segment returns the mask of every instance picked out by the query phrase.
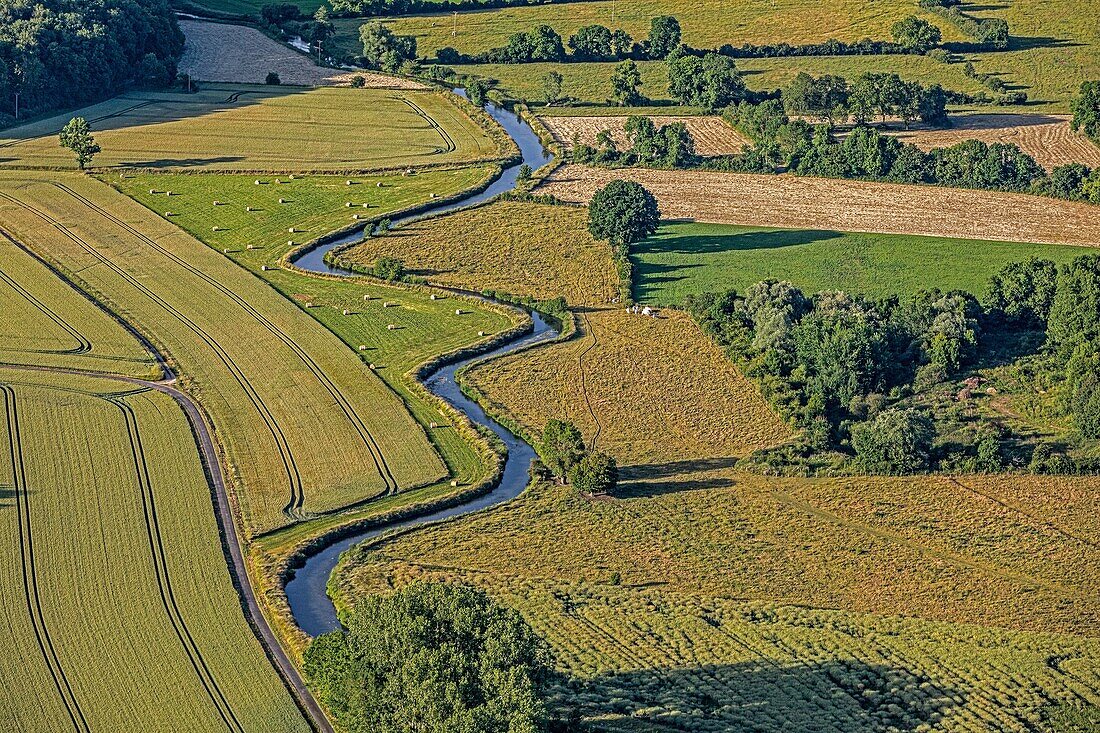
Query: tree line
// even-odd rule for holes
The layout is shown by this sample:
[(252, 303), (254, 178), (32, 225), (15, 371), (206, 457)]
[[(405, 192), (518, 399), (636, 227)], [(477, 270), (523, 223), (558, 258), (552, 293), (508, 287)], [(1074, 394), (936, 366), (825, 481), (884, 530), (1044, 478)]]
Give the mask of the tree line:
[(164, 86), (175, 81), (176, 65), (183, 51), (184, 38), (166, 0), (0, 0), (0, 124), (54, 109), (77, 106), (101, 100), (133, 85)]
[[(1062, 267), (1041, 258), (1009, 264), (992, 277), (982, 300), (962, 291), (925, 290), (909, 297), (874, 300), (833, 291), (807, 295), (788, 281), (765, 280), (740, 293), (732, 290), (689, 297), (684, 303), (702, 327), (754, 379), (777, 410), (803, 430), (800, 442), (764, 459), (844, 471), (846, 466), (879, 473), (912, 473), (929, 470), (1000, 471), (1007, 462), (1005, 429), (982, 420), (962, 439), (938, 442), (937, 421), (909, 398), (956, 378), (1010, 334), (1036, 332), (1040, 348), (1028, 357), (1044, 385), (1059, 392), (1058, 404), (1083, 438), (1100, 439), (1100, 255), (1085, 255)], [(1034, 448), (1029, 466), (1037, 473), (1100, 469), (1087, 462), (1077, 465), (1048, 446)]]

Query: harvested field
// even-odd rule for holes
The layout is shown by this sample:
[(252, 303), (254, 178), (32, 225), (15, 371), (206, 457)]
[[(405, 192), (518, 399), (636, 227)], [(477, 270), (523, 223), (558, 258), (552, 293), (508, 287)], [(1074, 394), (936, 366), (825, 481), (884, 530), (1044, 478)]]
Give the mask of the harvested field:
[(640, 182), (656, 195), (664, 217), (755, 226), (822, 229), (929, 236), (1094, 246), (1100, 243), (1100, 207), (1023, 194), (792, 176), (653, 170), (608, 170), (569, 164), (555, 171), (537, 191), (569, 201), (587, 202), (596, 189), (619, 177)]
[(81, 284), (127, 314), (173, 357), (186, 384), (208, 410), (223, 446), (248, 534), (279, 528), (323, 512), (437, 481), (447, 475), (444, 464), (403, 404), (352, 351), (308, 315), (251, 274), (101, 182), (85, 177), (39, 177), (26, 173), (0, 177), (0, 224), (77, 277)]
[(947, 129), (919, 129), (892, 133), (897, 137), (926, 150), (938, 147), (946, 147), (970, 139), (978, 139), (990, 144), (995, 142), (1015, 144), (1049, 170), (1060, 165), (1079, 163), (1093, 167), (1100, 166), (1100, 148), (1082, 134), (1073, 132), (1070, 127), (1070, 117), (1049, 115), (980, 114), (951, 116), (952, 127)]
[[(750, 143), (719, 116), (649, 116), (657, 127), (668, 124), (681, 122), (685, 124), (695, 143), (696, 152), (705, 156), (711, 156), (736, 153)], [(584, 144), (595, 145), (598, 133), (609, 130), (618, 149), (627, 150), (631, 146), (623, 129), (630, 116), (615, 116), (544, 116), (539, 119), (549, 130), (557, 142), (570, 147), (575, 140)]]
[(348, 558), (340, 570), (339, 599), (429, 578), (478, 585), (521, 613), (551, 644), (567, 677), (558, 698), (577, 705), (595, 731), (663, 731), (672, 727), (695, 731), (811, 731), (865, 733), (889, 729), (951, 731), (1020, 730), (1058, 704), (1100, 705), (1100, 645), (1095, 637), (1097, 563), (1096, 480), (1022, 477), (957, 481), (951, 478), (822, 480), (766, 479), (699, 462), (693, 471), (674, 463), (629, 468), (625, 498), (599, 502), (585, 500), (567, 487), (540, 485), (512, 505), (379, 543)]
[(409, 90), (426, 89), (425, 85), (412, 80), (368, 71), (352, 72), (318, 66), (309, 57), (275, 41), (253, 27), (181, 19), (179, 24), (186, 37), (185, 52), (179, 64), (179, 71), (202, 81), (263, 84), (269, 72), (277, 73), (282, 84), (308, 86), (349, 86), (354, 75), (363, 76), (367, 88), (384, 88)]
[(4, 368), (0, 373), (3, 499), (0, 509), (0, 613), (5, 618), (4, 653), (0, 659), (0, 728), (9, 731), (210, 731), (273, 730), (305, 733), (310, 730), (246, 621), (226, 563), (206, 477), (186, 418), (172, 398), (159, 392), (130, 389), (116, 381)]
[(370, 89), (278, 87), (204, 84), (198, 93), (132, 92), (92, 106), (4, 131), (0, 140), (0, 167), (76, 168), (71, 152), (58, 146), (57, 133), (74, 114), (86, 117), (103, 151), (93, 162), (98, 167), (298, 172), (313, 171), (349, 171), (482, 161), (499, 156), (498, 146), (469, 115), (455, 98), (432, 92)]
[(360, 266), (369, 266), (380, 257), (398, 257), (414, 273), (435, 283), (477, 291), (489, 289), (544, 299), (564, 296), (568, 304), (604, 304), (616, 295), (617, 277), (605, 243), (595, 241), (587, 231), (585, 209), (505, 201), (418, 222), (404, 227), (386, 236), (368, 239), (345, 252), (344, 258)]
[(792, 434), (766, 403), (758, 391), (682, 311), (665, 311), (657, 319), (616, 309), (582, 311), (579, 337), (524, 353), (503, 357), (468, 371), (465, 382), (482, 394), (492, 409), (518, 421), (528, 432), (538, 434), (549, 418), (571, 419), (578, 425), (587, 440), (627, 464), (657, 464), (669, 461), (728, 460), (785, 440)]

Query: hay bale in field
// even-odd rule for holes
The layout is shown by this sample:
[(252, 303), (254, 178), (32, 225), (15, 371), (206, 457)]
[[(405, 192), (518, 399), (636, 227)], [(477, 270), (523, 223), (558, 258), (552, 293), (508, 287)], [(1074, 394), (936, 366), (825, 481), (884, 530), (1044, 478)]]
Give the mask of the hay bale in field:
[(246, 206), (246, 210), (247, 212), (251, 212), (253, 211), (253, 207), (249, 206)]
[(353, 206), (352, 202), (346, 202), (345, 206), (348, 208), (350, 208)]
[(388, 308), (394, 305), (396, 305), (395, 304), (388, 301), (384, 301), (383, 306), (384, 308)]
[(455, 311), (455, 315), (462, 315), (463, 313), (464, 312), (460, 309), (456, 309)]
[(434, 294), (430, 294), (430, 300), (434, 300), (433, 301), (437, 299), (437, 296), (433, 293)]
[(369, 367), (372, 371), (375, 370), (376, 370), (376, 365), (373, 363), (369, 363)]
[(261, 271), (265, 271), (265, 273), (268, 269), (268, 266), (266, 265), (261, 265)]
[(275, 184), (280, 184), (283, 182), (278, 178), (275, 179)]
[(342, 313), (345, 317), (346, 316), (350, 315), (350, 311), (347, 309), (343, 309)]
[(370, 208), (370, 204), (365, 202), (361, 205), (362, 207), (363, 208)]
[(295, 245), (295, 241), (292, 239), (287, 241), (288, 246), (293, 246)]
[(478, 336), (480, 337), (484, 337), (486, 334), (486, 332), (482, 330), (479, 330), (478, 332)]
[(359, 345), (358, 349), (360, 350), (358, 351), (365, 351), (367, 350), (367, 346), (365, 345)]
[(231, 250), (228, 248), (223, 248), (222, 250), (223, 254), (229, 254)]
[(149, 194), (152, 195), (159, 193), (155, 190), (157, 189), (149, 189)]
[(438, 425), (435, 421), (431, 421), (429, 427), (432, 429), (434, 429), (438, 427)]
[(217, 232), (220, 231), (220, 227), (216, 226), (213, 226), (212, 229), (213, 232)]
[(288, 230), (289, 233), (295, 233), (295, 227), (289, 227)]
[(174, 194), (173, 193), (172, 191), (166, 191), (166, 196), (170, 197)]
[(174, 215), (172, 212), (164, 212), (164, 217), (170, 217)]
[(433, 199), (436, 198), (438, 194), (434, 192), (431, 192), (429, 197)]
[(347, 180), (346, 183), (347, 186), (351, 186), (354, 185), (354, 181), (350, 180)]
[(287, 201), (283, 198), (279, 198), (278, 201), (279, 204), (285, 204), (286, 202)]
[(246, 247), (247, 250), (252, 250), (254, 249), (254, 245), (250, 244), (249, 243)]
[(369, 301), (371, 298), (372, 297), (368, 294), (363, 296), (363, 300), (365, 301)]
[(393, 330), (397, 327), (396, 326), (395, 324), (388, 324), (387, 327), (387, 329), (392, 331)]
[(255, 180), (255, 185), (261, 185), (262, 182), (258, 179)]
[(459, 482), (456, 478), (450, 482), (450, 486), (453, 487), (457, 487), (459, 486)]
[(383, 182), (380, 181), (376, 183), (376, 187), (378, 188), (382, 188), (384, 186)]
[(353, 214), (353, 218), (354, 220), (358, 220), (360, 219), (360, 215), (358, 214)]

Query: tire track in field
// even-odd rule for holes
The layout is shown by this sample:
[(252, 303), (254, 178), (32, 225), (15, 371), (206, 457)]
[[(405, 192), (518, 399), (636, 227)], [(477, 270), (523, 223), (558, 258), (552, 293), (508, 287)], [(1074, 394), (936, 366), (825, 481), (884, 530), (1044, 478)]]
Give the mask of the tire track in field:
[[(72, 349), (61, 350), (53, 349), (19, 349), (18, 351), (29, 353), (56, 354), (65, 354), (72, 355), (89, 353), (93, 347), (91, 341), (54, 311), (32, 294), (26, 290), (15, 280), (0, 269), (0, 278), (29, 303), (51, 320), (77, 342), (78, 346)], [(0, 228), (0, 236), (17, 246), (13, 239), (4, 231)]]
[(131, 454), (137, 479), (140, 487), (143, 512), (150, 552), (162, 606), (199, 680), (224, 723), (231, 732), (244, 733), (244, 729), (209, 667), (183, 618), (174, 594), (155, 502), (155, 497), (136, 416), (132, 407), (120, 396), (104, 398), (120, 410), (126, 424)]
[(581, 313), (586, 329), (592, 338), (592, 343), (585, 347), (580, 353), (577, 360), (580, 373), (580, 380), (581, 390), (588, 410), (596, 425), (596, 429), (591, 440), (590, 448), (596, 448), (602, 429), (602, 425), (592, 403), (587, 389), (584, 365), (584, 357), (594, 348), (598, 345), (598, 338), (595, 331), (592, 327), (587, 312), (583, 311)]
[(14, 492), (16, 496), (17, 515), (24, 594), (28, 613), (31, 619), (38, 647), (75, 731), (79, 733), (89, 733), (89, 726), (58, 656), (43, 614), (36, 568), (29, 500), (15, 391), (7, 384), (0, 384), (0, 392), (4, 397)]
[(457, 146), (450, 134), (433, 118), (429, 115), (420, 107), (405, 97), (400, 97), (401, 101), (409, 107), (416, 114), (427, 122), (431, 128), (439, 134), (444, 143), (445, 148), (436, 148), (436, 154), (444, 154), (456, 151)]
[[(386, 487), (386, 494), (391, 495), (399, 492), (399, 483), (392, 472), (376, 439), (343, 393), (309, 354), (297, 344), (295, 340), (242, 297), (220, 282), (176, 255), (131, 225), (65, 185), (57, 182), (51, 183), (84, 205), (102, 216), (216, 289), (236, 304), (282, 342), (299, 358), (338, 405), (365, 445), (378, 473)], [(295, 509), (300, 513), (304, 502), (304, 493), (301, 493)]]
[(66, 228), (61, 222), (36, 208), (1, 191), (0, 198), (19, 207), (43, 220), (73, 242), (188, 328), (212, 349), (248, 397), (260, 415), (277, 447), (287, 475), (291, 500), (282, 508), (285, 515), (296, 519), (296, 508), (301, 506), (303, 493), (301, 478), (293, 455), (280, 427), (263, 400), (242, 371), (219, 343), (204, 330), (135, 278), (101, 253), (93, 246)]

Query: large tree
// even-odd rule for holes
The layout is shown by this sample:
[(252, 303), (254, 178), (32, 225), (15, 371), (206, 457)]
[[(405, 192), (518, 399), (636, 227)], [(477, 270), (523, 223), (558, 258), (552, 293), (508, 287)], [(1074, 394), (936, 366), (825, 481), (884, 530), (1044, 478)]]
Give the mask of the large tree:
[(739, 101), (746, 95), (746, 86), (732, 59), (715, 53), (708, 53), (702, 57), (684, 54), (673, 54), (668, 60), (668, 87), (670, 95), (687, 105), (699, 106), (709, 110), (719, 110)]
[(589, 231), (597, 239), (607, 240), (614, 248), (626, 247), (655, 233), (660, 217), (660, 212), (655, 197), (641, 185), (633, 181), (615, 180), (596, 191), (589, 205)]
[(878, 473), (907, 474), (926, 470), (930, 461), (933, 438), (935, 433), (933, 423), (927, 416), (915, 409), (892, 408), (883, 411), (870, 421), (859, 424), (852, 430), (852, 443), (859, 462), (865, 470)]
[(345, 619), (346, 629), (316, 637), (304, 654), (304, 668), (314, 690), (342, 729), (350, 733), (374, 733), (378, 731), (416, 731), (420, 733), (539, 733), (547, 728), (548, 715), (543, 701), (550, 673), (550, 652), (517, 612), (497, 605), (483, 591), (463, 586), (417, 583), (389, 595), (370, 595), (359, 600)]
[(558, 478), (565, 479), (571, 469), (584, 455), (585, 447), (581, 432), (571, 421), (552, 419), (544, 426), (543, 435), (538, 447), (538, 453), (544, 465)]
[(396, 35), (380, 21), (375, 21), (360, 26), (360, 38), (363, 48), (363, 57), (370, 67), (387, 71), (396, 71), (404, 62), (415, 60), (417, 53), (417, 44), (415, 36)]
[(894, 23), (890, 30), (895, 42), (910, 52), (924, 54), (939, 44), (941, 40), (941, 33), (938, 27), (916, 16), (909, 16)]
[(621, 105), (629, 106), (634, 105), (641, 101), (639, 90), (642, 82), (640, 73), (636, 63), (630, 59), (616, 65), (611, 79), (612, 93), (612, 98)]
[(1072, 127), (1075, 131), (1080, 130), (1100, 144), (1100, 81), (1086, 81), (1081, 84), (1079, 95), (1072, 100), (1071, 107), (1073, 114)]
[(615, 489), (618, 479), (618, 471), (617, 464), (614, 458), (601, 452), (594, 452), (585, 455), (569, 472), (570, 481), (576, 490), (588, 494), (598, 495), (610, 493)]
[(59, 136), (59, 141), (61, 146), (69, 149), (73, 152), (80, 170), (84, 170), (94, 157), (101, 149), (92, 136), (89, 124), (83, 117), (77, 117), (70, 120), (62, 130)]
[(657, 16), (652, 19), (648, 42), (648, 50), (650, 58), (663, 59), (681, 44), (681, 28), (677, 19), (673, 16)]

